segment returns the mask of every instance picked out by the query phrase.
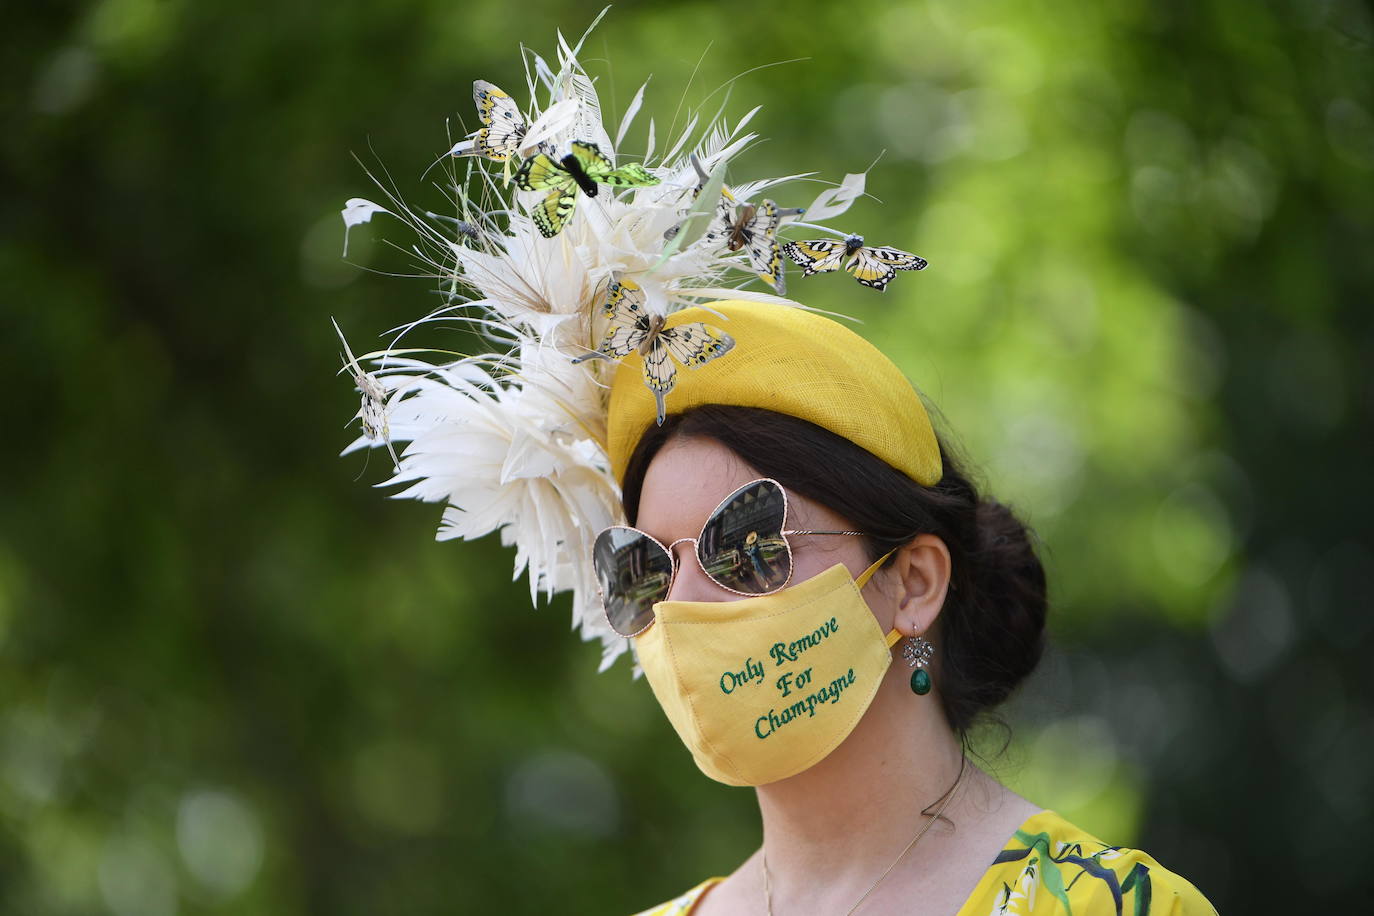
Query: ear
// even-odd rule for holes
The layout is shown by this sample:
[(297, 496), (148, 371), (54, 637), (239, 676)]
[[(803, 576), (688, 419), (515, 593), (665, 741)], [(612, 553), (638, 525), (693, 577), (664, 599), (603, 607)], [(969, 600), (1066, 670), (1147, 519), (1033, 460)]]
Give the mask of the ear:
[(893, 625), (905, 636), (925, 634), (935, 622), (943, 606), (950, 583), (952, 565), (948, 547), (938, 536), (922, 533), (895, 554), (892, 570), (900, 587), (897, 610)]

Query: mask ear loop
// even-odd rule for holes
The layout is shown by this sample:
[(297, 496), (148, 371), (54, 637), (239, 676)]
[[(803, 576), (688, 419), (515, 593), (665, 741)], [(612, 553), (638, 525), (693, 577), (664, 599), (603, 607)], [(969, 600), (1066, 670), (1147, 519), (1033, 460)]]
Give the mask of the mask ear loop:
[[(861, 590), (882, 565), (896, 552), (896, 547), (877, 560), (855, 579), (855, 586)], [(903, 638), (903, 634), (894, 627), (885, 635), (885, 641), (888, 648), (892, 647)]]
[(855, 579), (855, 584), (857, 588), (862, 589), (882, 565), (888, 559), (896, 552), (896, 547), (894, 549), (885, 554), (877, 560)]

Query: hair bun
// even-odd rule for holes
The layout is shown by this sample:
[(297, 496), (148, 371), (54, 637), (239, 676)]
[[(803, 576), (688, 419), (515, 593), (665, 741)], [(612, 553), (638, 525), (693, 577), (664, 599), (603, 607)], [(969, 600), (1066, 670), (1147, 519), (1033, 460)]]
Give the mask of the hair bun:
[(957, 586), (941, 618), (947, 650), (946, 664), (956, 666), (961, 676), (953, 680), (966, 691), (963, 697), (950, 697), (947, 706), (956, 728), (967, 728), (976, 714), (999, 704), (1034, 670), (1043, 653), (1048, 602), (1045, 570), (1035, 548), (1033, 533), (1008, 506), (991, 499), (979, 499), (974, 513), (970, 547), (964, 559), (967, 568), (956, 579)]

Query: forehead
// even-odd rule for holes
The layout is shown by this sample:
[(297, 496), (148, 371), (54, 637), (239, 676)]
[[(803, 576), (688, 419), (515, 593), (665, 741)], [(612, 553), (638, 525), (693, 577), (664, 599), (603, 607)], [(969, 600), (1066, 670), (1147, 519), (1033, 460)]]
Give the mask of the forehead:
[[(644, 478), (636, 526), (666, 543), (681, 537), (693, 537), (698, 534), (707, 518), (723, 499), (743, 485), (764, 475), (745, 463), (731, 451), (713, 440), (676, 438), (663, 446), (651, 462)], [(795, 498), (788, 495), (795, 508)]]

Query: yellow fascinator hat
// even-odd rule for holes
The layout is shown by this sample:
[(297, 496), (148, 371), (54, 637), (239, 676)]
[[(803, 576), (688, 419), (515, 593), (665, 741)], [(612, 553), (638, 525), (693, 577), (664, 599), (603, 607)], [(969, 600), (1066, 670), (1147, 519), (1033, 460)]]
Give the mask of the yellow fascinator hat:
[[(919, 394), (894, 363), (863, 337), (836, 321), (802, 308), (740, 300), (730, 300), (677, 311), (666, 318), (665, 329), (702, 321), (734, 339), (733, 349), (718, 358), (679, 372), (668, 402), (670, 413), (681, 413), (698, 406), (712, 404), (763, 408), (810, 421), (853, 442), (924, 485), (935, 485), (943, 474), (937, 439)], [(644, 384), (643, 361), (637, 352), (623, 358), (614, 376), (609, 398), (607, 449), (616, 481), (623, 482), (629, 460), (642, 436), (658, 420), (655, 396)]]

